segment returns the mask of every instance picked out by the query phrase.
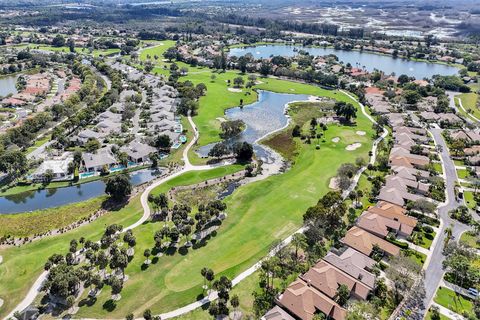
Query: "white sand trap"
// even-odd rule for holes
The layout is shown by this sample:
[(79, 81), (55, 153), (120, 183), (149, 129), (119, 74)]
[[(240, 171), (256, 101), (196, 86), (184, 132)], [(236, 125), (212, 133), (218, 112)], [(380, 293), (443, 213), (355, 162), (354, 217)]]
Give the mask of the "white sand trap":
[(366, 132), (364, 131), (356, 131), (356, 134), (362, 136), (366, 135)]
[(360, 146), (361, 148), (361, 143), (355, 143), (348, 145), (345, 149), (348, 151), (353, 151), (359, 148)]
[(332, 142), (337, 143), (341, 140), (340, 139), (339, 137), (335, 137), (331, 139)]
[(291, 88), (290, 91), (295, 91), (295, 89)]
[(3, 305), (4, 301), (0, 298), (0, 309)]
[(320, 98), (316, 96), (310, 95), (308, 99), (309, 102), (317, 102), (322, 100)]
[(330, 180), (329, 184), (329, 188), (333, 190), (337, 190), (339, 189), (338, 184), (338, 179), (336, 177), (332, 177)]
[(227, 120), (225, 118), (221, 117), (217, 117), (216, 120), (217, 120), (222, 123), (222, 122), (226, 122)]
[(242, 92), (242, 89), (236, 88), (228, 88), (228, 91), (237, 93)]
[(258, 80), (256, 81), (255, 82), (256, 85), (262, 84), (265, 82), (261, 81)]

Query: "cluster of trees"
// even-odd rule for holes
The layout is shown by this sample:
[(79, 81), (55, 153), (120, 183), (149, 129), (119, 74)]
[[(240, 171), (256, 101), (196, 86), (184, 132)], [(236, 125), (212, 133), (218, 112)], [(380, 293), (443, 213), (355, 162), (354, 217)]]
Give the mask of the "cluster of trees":
[[(107, 227), (99, 244), (83, 238), (71, 240), (69, 251), (66, 255), (56, 254), (52, 255), (45, 264), (44, 268), (49, 271), (46, 281), (43, 285), (42, 290), (48, 293), (57, 299), (69, 308), (73, 306), (81, 286), (85, 288), (89, 289), (89, 297), (94, 297), (104, 285), (110, 285), (112, 295), (118, 295), (121, 291), (123, 287), (124, 271), (134, 253), (133, 249), (136, 244), (136, 239), (131, 230), (124, 233), (123, 240), (128, 245), (128, 249), (118, 247), (115, 243), (120, 237), (120, 233), (122, 226), (114, 224)], [(112, 274), (110, 277), (106, 278), (106, 271), (107, 267), (122, 274), (120, 278)], [(85, 259), (85, 263), (80, 263), (82, 254)], [(83, 245), (83, 249), (79, 252), (79, 245)]]
[(460, 77), (454, 75), (450, 76), (442, 76), (436, 75), (438, 76), (434, 76), (434, 80), (435, 86), (442, 88), (446, 90), (465, 92), (469, 92), (471, 91), (470, 87), (466, 85)]
[(342, 101), (337, 101), (334, 106), (334, 110), (337, 116), (343, 117), (345, 120), (345, 122), (350, 123), (352, 119), (352, 118), (356, 118), (357, 109), (353, 104), (344, 102)]
[(472, 223), (473, 222), (473, 218), (468, 207), (462, 205), (450, 211), (449, 214), (451, 218), (459, 221), (467, 225)]
[(228, 139), (237, 136), (243, 131), (245, 127), (245, 123), (241, 120), (230, 120), (221, 123), (221, 130), (220, 137), (224, 139)]
[(187, 81), (183, 82), (175, 82), (173, 83), (178, 91), (179, 92), (180, 102), (179, 106), (177, 108), (177, 112), (182, 115), (186, 115), (190, 114), (195, 115), (199, 106), (198, 99), (206, 93), (207, 89), (206, 85), (204, 83), (200, 83), (195, 86), (191, 81)]
[[(190, 246), (191, 244), (188, 238), (192, 232), (194, 224), (195, 233), (201, 231), (213, 226), (221, 223), (220, 214), (226, 210), (226, 204), (219, 200), (214, 200), (204, 204), (203, 203), (198, 206), (198, 210), (193, 219), (190, 215), (192, 209), (188, 205), (180, 204), (175, 204), (170, 210), (168, 198), (164, 193), (157, 195), (149, 195), (148, 200), (154, 206), (154, 217), (166, 222), (163, 228), (154, 233), (155, 248), (158, 252), (167, 238), (172, 243), (176, 243), (181, 235), (186, 236), (186, 246)], [(169, 228), (166, 223), (170, 216), (174, 226)]]
[(230, 145), (226, 142), (221, 142), (214, 145), (208, 154), (209, 157), (220, 158), (232, 154), (234, 155), (238, 162), (243, 163), (251, 161), (254, 155), (253, 146), (247, 142), (238, 142)]
[(344, 233), (346, 225), (343, 219), (347, 211), (347, 208), (343, 198), (339, 192), (330, 191), (318, 201), (316, 205), (309, 208), (303, 216), (304, 223), (313, 230), (317, 230), (323, 236), (330, 239), (338, 240)]
[(121, 173), (113, 176), (107, 179), (106, 184), (105, 193), (109, 195), (111, 199), (117, 202), (124, 201), (131, 193), (133, 188), (131, 183), (129, 175), (126, 173)]
[(443, 263), (443, 268), (446, 272), (446, 280), (463, 288), (467, 288), (475, 287), (480, 281), (480, 268), (475, 265), (476, 255), (475, 250), (462, 244), (458, 244), (452, 241), (444, 248), (444, 253), (446, 257)]

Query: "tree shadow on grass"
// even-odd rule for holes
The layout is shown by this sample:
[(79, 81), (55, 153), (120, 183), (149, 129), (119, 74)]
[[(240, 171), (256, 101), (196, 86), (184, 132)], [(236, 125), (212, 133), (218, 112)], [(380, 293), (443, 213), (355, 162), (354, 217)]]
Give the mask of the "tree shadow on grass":
[(113, 299), (109, 299), (104, 303), (102, 307), (109, 312), (111, 312), (115, 309), (117, 305), (115, 301)]
[(186, 256), (184, 255), (188, 254), (188, 248), (184, 246), (183, 246), (179, 248), (178, 253), (183, 256)]
[(96, 297), (89, 297), (91, 298), (86, 298), (79, 301), (78, 306), (81, 307), (85, 306), (90, 307), (94, 305), (96, 303), (97, 299)]

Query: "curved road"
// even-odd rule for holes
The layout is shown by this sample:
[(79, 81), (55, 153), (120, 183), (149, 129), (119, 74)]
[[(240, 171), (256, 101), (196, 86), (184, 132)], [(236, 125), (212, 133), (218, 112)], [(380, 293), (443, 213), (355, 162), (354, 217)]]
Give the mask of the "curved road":
[[(164, 183), (189, 171), (199, 171), (211, 169), (228, 164), (208, 165), (196, 166), (191, 164), (188, 158), (188, 152), (198, 139), (199, 135), (197, 129), (190, 115), (188, 119), (194, 133), (194, 137), (188, 144), (184, 150), (182, 155), (184, 163), (184, 167), (180, 170), (166, 177), (155, 182), (145, 189), (141, 196), (141, 202), (144, 212), (142, 216), (138, 221), (122, 230), (122, 232), (136, 228), (148, 220), (151, 215), (151, 211), (148, 202), (148, 194), (155, 188)], [(31, 305), (41, 290), (42, 285), (49, 273), (45, 270), (37, 279), (25, 297), (9, 314), (6, 319), (13, 317), (14, 313), (25, 309)], [(190, 312), (218, 298), (216, 291), (212, 291), (207, 297), (175, 310), (159, 315), (163, 319), (167, 319), (179, 316)], [(237, 276), (232, 281), (232, 285), (236, 285), (259, 269), (263, 260), (274, 255), (279, 249), (289, 244), (294, 234), (305, 231), (302, 227), (284, 240), (264, 258)], [(388, 135), (388, 131), (384, 127), (384, 133), (372, 144), (372, 156), (369, 163), (375, 163), (377, 144)], [(365, 106), (357, 101), (355, 97), (345, 91), (340, 91), (345, 94), (360, 105), (362, 113), (373, 123), (377, 123), (366, 111)], [(349, 190), (354, 188), (357, 184), (362, 172), (367, 168), (363, 166), (357, 173)], [(345, 198), (349, 193), (344, 193)]]

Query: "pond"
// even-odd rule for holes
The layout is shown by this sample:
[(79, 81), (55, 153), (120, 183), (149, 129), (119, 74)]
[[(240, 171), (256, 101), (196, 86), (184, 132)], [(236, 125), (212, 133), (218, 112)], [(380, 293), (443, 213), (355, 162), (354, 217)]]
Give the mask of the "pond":
[(10, 94), (15, 94), (18, 92), (16, 88), (16, 81), (18, 77), (18, 75), (11, 75), (7, 76), (4, 76), (0, 77), (0, 97), (4, 97)]
[(397, 76), (404, 73), (417, 79), (430, 78), (435, 74), (446, 75), (453, 75), (458, 73), (458, 68), (442, 64), (415, 61), (367, 52), (340, 50), (336, 50), (333, 48), (309, 47), (282, 45), (262, 45), (258, 46), (237, 48), (232, 48), (228, 54), (232, 56), (242, 56), (249, 53), (256, 59), (263, 58), (267, 58), (273, 55), (284, 56), (290, 57), (298, 54), (298, 50), (304, 50), (315, 56), (323, 56), (333, 54), (337, 56), (344, 64), (349, 63), (354, 67), (364, 67), (369, 71), (376, 69), (381, 70), (387, 74), (395, 73)]
[[(247, 128), (239, 136), (226, 142), (230, 144), (237, 142), (241, 142), (245, 141), (252, 144), (256, 155), (264, 161), (268, 160), (269, 155), (269, 151), (256, 142), (269, 134), (286, 126), (288, 122), (288, 118), (285, 114), (285, 106), (289, 103), (296, 101), (302, 101), (310, 99), (308, 95), (298, 94), (284, 94), (267, 91), (259, 91), (258, 101), (252, 104), (246, 105), (242, 108), (238, 107), (227, 109), (224, 116), (229, 120), (243, 120)], [(206, 157), (208, 153), (215, 143), (200, 147), (196, 152), (202, 157)]]
[[(105, 190), (105, 184), (103, 180), (98, 180), (91, 182), (62, 188), (52, 189), (44, 189), (35, 191), (31, 191), (4, 197), (0, 197), (0, 214), (8, 214), (33, 211), (66, 205), (72, 203), (79, 202), (103, 195)], [(152, 180), (163, 173), (159, 170), (143, 169), (130, 173), (130, 180), (133, 185), (138, 185)]]

